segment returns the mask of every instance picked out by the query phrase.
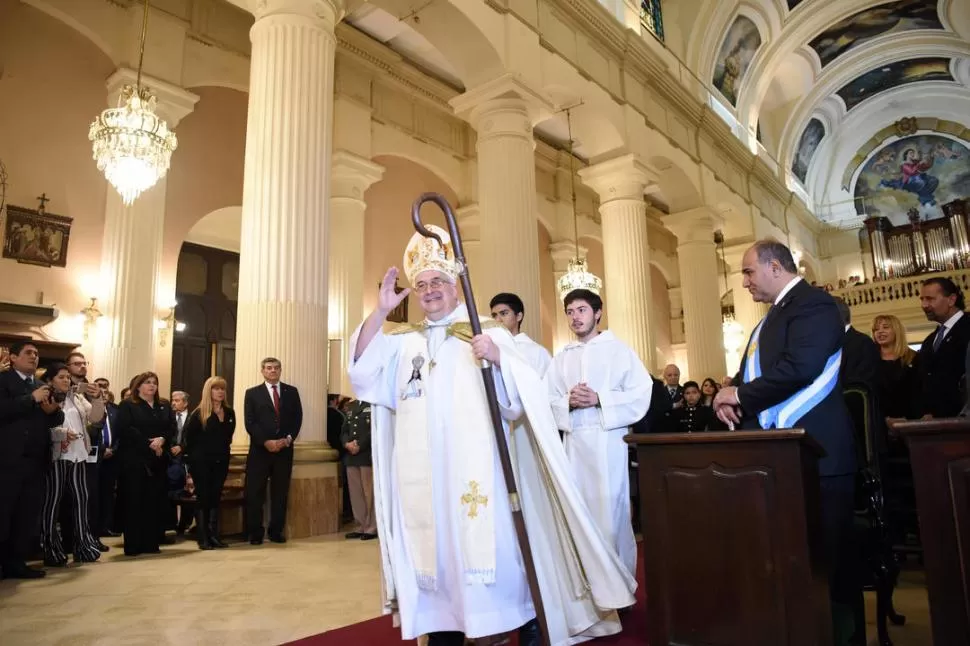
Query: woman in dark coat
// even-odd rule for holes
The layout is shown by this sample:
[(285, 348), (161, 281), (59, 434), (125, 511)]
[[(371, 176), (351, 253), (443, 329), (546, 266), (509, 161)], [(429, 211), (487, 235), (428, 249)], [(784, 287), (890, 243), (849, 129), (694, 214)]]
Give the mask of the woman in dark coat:
[(226, 393), (226, 381), (221, 376), (209, 377), (204, 384), (199, 406), (193, 412), (185, 426), (185, 443), (186, 459), (195, 484), (197, 501), (196, 510), (197, 537), (199, 549), (224, 548), (229, 546), (219, 538), (219, 507), (223, 488), (228, 472), (231, 444), (236, 422), (234, 411), (225, 405)]
[(121, 402), (118, 410), (115, 431), (118, 437), (118, 455), (125, 507), (124, 554), (131, 556), (146, 553), (157, 553), (164, 538), (166, 520), (169, 513), (165, 451), (175, 433), (175, 418), (169, 405), (160, 401), (158, 395), (158, 376), (152, 372), (144, 372), (133, 379), (129, 398)]

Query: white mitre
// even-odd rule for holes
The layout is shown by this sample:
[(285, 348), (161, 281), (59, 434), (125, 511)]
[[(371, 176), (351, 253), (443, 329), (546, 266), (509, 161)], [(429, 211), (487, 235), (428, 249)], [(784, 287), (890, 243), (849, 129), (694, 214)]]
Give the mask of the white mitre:
[(424, 236), (417, 232), (412, 236), (405, 250), (403, 261), (404, 271), (409, 282), (413, 285), (417, 276), (422, 272), (431, 270), (441, 272), (455, 281), (460, 273), (461, 269), (460, 263), (456, 262), (453, 246), (448, 233), (440, 227), (435, 225), (427, 225), (426, 228), (440, 237), (444, 246), (439, 245), (438, 241), (433, 238)]

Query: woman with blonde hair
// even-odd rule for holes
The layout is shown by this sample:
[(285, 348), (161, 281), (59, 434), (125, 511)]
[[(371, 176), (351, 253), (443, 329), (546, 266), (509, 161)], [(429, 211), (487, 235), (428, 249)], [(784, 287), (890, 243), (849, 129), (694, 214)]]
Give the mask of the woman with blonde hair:
[(190, 473), (195, 483), (197, 502), (196, 511), (197, 538), (199, 549), (204, 550), (229, 547), (219, 537), (219, 507), (222, 491), (228, 472), (231, 444), (236, 422), (234, 411), (225, 404), (227, 382), (223, 377), (215, 376), (208, 378), (204, 384), (199, 404), (185, 424), (185, 453)]
[(883, 414), (887, 419), (917, 419), (921, 416), (920, 387), (918, 364), (918, 354), (907, 346), (905, 329), (899, 319), (892, 315), (878, 315), (873, 321), (872, 328), (873, 338), (879, 348), (882, 360), (880, 364), (878, 378), (879, 390), (878, 395)]

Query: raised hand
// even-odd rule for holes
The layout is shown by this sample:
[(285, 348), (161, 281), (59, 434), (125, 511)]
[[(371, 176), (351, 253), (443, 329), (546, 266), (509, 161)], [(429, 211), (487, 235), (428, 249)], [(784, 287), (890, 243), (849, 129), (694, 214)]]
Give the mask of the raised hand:
[(411, 290), (408, 287), (398, 294), (395, 289), (396, 280), (399, 274), (399, 270), (395, 267), (391, 267), (385, 274), (380, 287), (378, 305), (378, 309), (386, 315), (397, 307), (409, 294)]

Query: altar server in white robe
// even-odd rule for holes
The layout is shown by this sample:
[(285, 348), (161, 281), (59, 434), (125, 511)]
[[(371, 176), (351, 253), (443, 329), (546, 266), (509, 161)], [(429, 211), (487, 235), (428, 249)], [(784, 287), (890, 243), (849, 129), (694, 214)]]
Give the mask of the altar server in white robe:
[(599, 295), (589, 290), (577, 289), (564, 296), (564, 308), (576, 341), (568, 345), (555, 356), (545, 376), (553, 410), (559, 429), (564, 432), (563, 443), (574, 476), (599, 528), (617, 552), (630, 573), (635, 575), (637, 553), (632, 525), (628, 457), (628, 447), (623, 439), (632, 424), (644, 417), (651, 402), (652, 381), (638, 356), (610, 331), (601, 332), (598, 328), (604, 304)]
[[(404, 268), (412, 288), (395, 294), (396, 268), (389, 269), (382, 282), (377, 308), (358, 328), (351, 339), (350, 379), (358, 397), (373, 403), (372, 440), (375, 504), (382, 559), (384, 610), (400, 622), (403, 640), (427, 634), (429, 646), (460, 646), (464, 640), (520, 629), (521, 646), (538, 644), (534, 607), (528, 586), (488, 411), (479, 360), (491, 361), (505, 426), (524, 413), (531, 423), (517, 429), (512, 456), (524, 519), (528, 530), (552, 644), (567, 645), (621, 630), (615, 610), (633, 604), (636, 583), (597, 528), (571, 477), (542, 382), (520, 356), (508, 331), (491, 321), (484, 321), (485, 334), (472, 338), (467, 310), (458, 300), (455, 281), (459, 272), (446, 231), (430, 226), (446, 242), (443, 250), (435, 240), (414, 235), (405, 253)], [(413, 290), (426, 317), (421, 324), (403, 324), (386, 333), (382, 329), (385, 318)]]
[(543, 346), (531, 339), (528, 335), (521, 331), (521, 325), (524, 318), (524, 305), (520, 297), (513, 293), (499, 293), (490, 300), (490, 307), (492, 319), (503, 325), (510, 333), (520, 354), (533, 368), (539, 376), (543, 377), (552, 359), (550, 352)]

